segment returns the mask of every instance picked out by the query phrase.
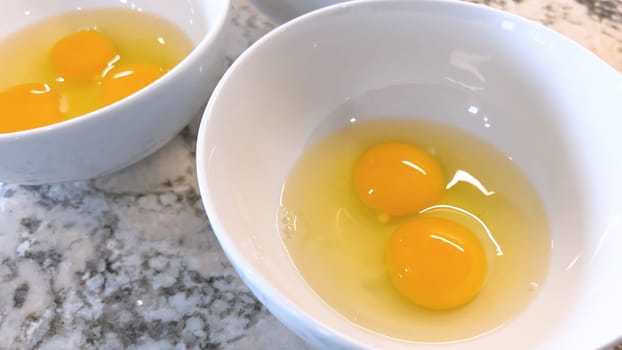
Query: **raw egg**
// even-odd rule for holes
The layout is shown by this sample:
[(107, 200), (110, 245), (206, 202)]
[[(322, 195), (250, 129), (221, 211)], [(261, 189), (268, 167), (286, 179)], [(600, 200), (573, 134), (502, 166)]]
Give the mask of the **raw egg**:
[(359, 198), (363, 202), (381, 214), (392, 216), (399, 216), (416, 213), (437, 201), (442, 194), (444, 183), (444, 177), (439, 163), (428, 153), (412, 144), (401, 142), (385, 142), (370, 147), (357, 161), (353, 173), (353, 183), (355, 191)]
[(63, 118), (63, 105), (61, 95), (56, 91), (52, 89), (49, 85), (36, 83), (30, 83), (14, 86), (4, 91), (0, 92), (0, 133), (5, 133), (17, 131), (27, 128), (35, 128), (53, 123)]
[(349, 126), (319, 139), (306, 148), (289, 173), (280, 197), (281, 209), (277, 218), (284, 242), (296, 267), (309, 286), (334, 310), (358, 325), (387, 336), (421, 342), (447, 342), (474, 337), (499, 327), (513, 318), (534, 298), (546, 274), (550, 250), (548, 225), (542, 204), (528, 180), (511, 158), (480, 139), (453, 127), (410, 118), (384, 118), (351, 122), (348, 116)]
[(105, 68), (116, 57), (117, 53), (113, 44), (106, 36), (99, 32), (94, 30), (81, 30), (64, 37), (57, 42), (52, 49), (50, 55), (50, 60), (52, 65), (64, 79), (69, 79), (77, 81), (87, 81), (92, 80), (101, 75)]
[[(0, 61), (4, 67), (9, 67), (0, 76), (0, 90), (4, 96), (0, 111), (3, 124), (0, 128), (2, 133), (26, 130), (59, 122), (91, 112), (128, 96), (155, 81), (182, 60), (193, 49), (193, 43), (183, 31), (169, 21), (145, 12), (122, 8), (124, 9), (101, 9), (76, 11), (45, 19), (0, 41)], [(23, 85), (31, 83), (38, 86)]]
[(391, 237), (388, 247), (388, 269), (392, 283), (401, 294), (417, 305), (433, 310), (448, 310), (464, 305), (476, 296), (482, 287), (487, 273), (486, 253), (480, 240), (466, 228), (454, 222), (444, 219), (421, 216), (400, 225)]
[(105, 104), (110, 104), (130, 95), (148, 85), (163, 75), (165, 71), (162, 67), (154, 64), (144, 63), (139, 64), (131, 64), (118, 67), (107, 72), (102, 83), (102, 96)]

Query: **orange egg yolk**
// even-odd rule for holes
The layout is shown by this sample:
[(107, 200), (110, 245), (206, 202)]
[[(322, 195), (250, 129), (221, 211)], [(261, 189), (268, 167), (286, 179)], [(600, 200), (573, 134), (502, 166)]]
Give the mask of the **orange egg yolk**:
[(138, 64), (130, 64), (115, 68), (106, 74), (102, 83), (102, 96), (105, 104), (110, 104), (130, 95), (148, 85), (160, 77), (164, 74), (164, 69), (158, 65), (146, 63), (140, 63)]
[(64, 37), (55, 44), (50, 53), (50, 59), (53, 66), (61, 75), (63, 78), (75, 81), (89, 81), (101, 74), (106, 67), (117, 55), (115, 48), (111, 41), (98, 31), (92, 30), (83, 30)]
[(399, 293), (418, 306), (435, 310), (447, 310), (461, 306), (469, 302), (479, 293), (487, 274), (487, 261), (485, 251), (480, 241), (471, 231), (460, 225), (444, 219), (425, 217), (418, 217), (399, 226), (390, 239), (388, 251), (388, 268), (391, 281)]
[(29, 83), (19, 85), (12, 87), (7, 90), (0, 92), (0, 133), (5, 133), (18, 131), (40, 127), (57, 122), (63, 119), (62, 106), (62, 99), (60, 94), (52, 89), (47, 84)]
[(385, 142), (374, 146), (369, 149), (357, 160), (353, 172), (353, 181), (354, 189), (359, 199), (368, 206), (380, 213), (392, 216), (401, 216), (415, 213), (435, 203), (440, 197), (444, 188), (444, 176), (440, 164), (427, 152), (411, 144), (403, 142)]

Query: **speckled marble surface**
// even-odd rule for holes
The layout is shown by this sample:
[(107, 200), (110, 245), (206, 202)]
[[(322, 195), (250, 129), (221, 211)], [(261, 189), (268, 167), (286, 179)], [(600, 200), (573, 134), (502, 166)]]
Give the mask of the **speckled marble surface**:
[[(142, 162), (115, 174), (90, 181), (48, 186), (18, 186), (0, 183), (0, 349), (252, 349), (311, 349), (272, 317), (244, 286), (226, 260), (203, 212), (197, 189), (194, 165), (196, 121), (160, 151)], [(622, 71), (622, 0), (487, 0), (478, 2), (507, 10), (541, 22), (581, 43), (616, 68)], [(230, 39), (228, 57), (231, 62), (251, 43), (275, 26), (254, 9), (247, 0), (233, 0), (232, 35)]]

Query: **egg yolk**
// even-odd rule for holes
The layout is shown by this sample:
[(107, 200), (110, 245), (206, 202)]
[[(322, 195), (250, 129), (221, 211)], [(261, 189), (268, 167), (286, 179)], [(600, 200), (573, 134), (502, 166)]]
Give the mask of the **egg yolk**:
[(98, 31), (92, 30), (84, 30), (66, 36), (57, 42), (52, 49), (50, 55), (50, 59), (53, 66), (64, 78), (76, 81), (88, 81), (101, 74), (106, 67), (117, 55), (115, 48), (111, 41)]
[(393, 216), (399, 216), (416, 213), (433, 204), (440, 198), (444, 187), (444, 176), (440, 164), (427, 152), (411, 144), (403, 142), (385, 142), (369, 148), (356, 162), (353, 172), (353, 181), (354, 189), (359, 199), (364, 203), (381, 214)]
[(148, 85), (160, 77), (164, 74), (164, 69), (158, 65), (147, 63), (141, 63), (137, 64), (130, 64), (119, 67), (112, 70), (105, 75), (102, 84), (102, 96), (105, 104), (110, 104), (130, 95)]
[(471, 231), (460, 225), (444, 219), (425, 217), (419, 217), (405, 223), (397, 228), (390, 240), (388, 251), (388, 269), (392, 283), (399, 293), (418, 306), (435, 310), (448, 310), (464, 305), (474, 298), (479, 292), (484, 282), (487, 271), (487, 262), (484, 248), (478, 238)]
[(46, 84), (30, 83), (19, 85), (12, 87), (7, 90), (0, 92), (0, 133), (5, 133), (19, 131), (39, 127), (57, 122), (63, 119), (61, 95)]

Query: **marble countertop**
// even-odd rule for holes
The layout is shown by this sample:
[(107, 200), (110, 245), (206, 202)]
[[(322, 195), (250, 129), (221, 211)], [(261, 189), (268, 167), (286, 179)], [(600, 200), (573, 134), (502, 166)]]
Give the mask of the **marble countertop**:
[[(197, 120), (160, 151), (132, 167), (112, 175), (88, 181), (55, 185), (35, 186), (0, 185), (0, 349), (311, 349), (278, 322), (245, 287), (225, 258), (204, 214), (197, 188), (194, 161), (195, 138), (197, 126)], [(622, 70), (622, 0), (480, 0), (476, 2), (507, 10), (543, 23), (586, 46), (618, 70)], [(275, 26), (245, 0), (233, 0), (232, 32), (227, 55), (231, 62), (250, 44)]]

